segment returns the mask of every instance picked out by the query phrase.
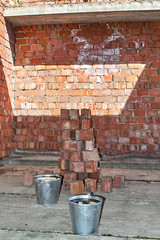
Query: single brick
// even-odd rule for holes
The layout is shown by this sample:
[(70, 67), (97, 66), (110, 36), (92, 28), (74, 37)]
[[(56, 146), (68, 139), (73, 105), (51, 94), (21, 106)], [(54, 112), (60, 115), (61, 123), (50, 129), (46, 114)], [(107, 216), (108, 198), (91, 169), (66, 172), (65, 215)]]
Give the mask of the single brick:
[(79, 176), (78, 175), (78, 173), (74, 172), (69, 171), (71, 172), (65, 172), (64, 175), (64, 179), (67, 180), (67, 179), (70, 180), (78, 180)]
[(82, 152), (72, 151), (70, 151), (70, 159), (69, 157), (70, 161), (81, 161), (82, 159)]
[(96, 162), (100, 161), (100, 157), (97, 149), (96, 147), (93, 151), (82, 151), (82, 157), (83, 161), (98, 161)]
[(92, 126), (92, 124), (91, 119), (82, 119), (81, 122), (81, 129), (85, 129), (86, 130), (91, 128)]
[(124, 187), (125, 177), (126, 176), (120, 175), (116, 175), (115, 177), (114, 175), (113, 182), (113, 187), (116, 188), (123, 188)]
[(88, 178), (95, 179), (100, 179), (101, 175), (100, 167), (99, 169), (98, 167), (96, 172), (88, 173)]
[(77, 109), (70, 109), (69, 112), (69, 119), (74, 120), (79, 120), (79, 110)]
[(70, 140), (63, 140), (62, 143), (62, 149), (67, 150), (69, 150)]
[(69, 160), (67, 160), (61, 159), (60, 161), (60, 165), (59, 165), (61, 170), (68, 170), (69, 168)]
[(70, 158), (70, 154), (69, 150), (63, 150), (62, 148), (60, 155), (60, 159), (67, 160), (71, 159)]
[(77, 140), (90, 141), (94, 140), (94, 130), (92, 129), (84, 130), (86, 129), (82, 129), (80, 130), (76, 130), (76, 134), (75, 139)]
[(84, 162), (71, 162), (70, 160), (69, 167), (69, 171), (78, 172), (84, 172)]
[(88, 173), (86, 172), (79, 172), (78, 175), (78, 179), (80, 180), (84, 180), (88, 178)]
[(69, 120), (69, 110), (65, 109), (61, 109), (61, 119), (68, 120)]
[(61, 123), (61, 129), (64, 130), (62, 129), (71, 130), (78, 130), (80, 126), (80, 124), (79, 120), (63, 120), (62, 118)]
[(73, 139), (74, 141), (75, 137), (75, 130), (62, 129), (64, 130), (61, 131), (61, 140), (68, 140)]
[(69, 150), (72, 151), (76, 151), (80, 152), (84, 150), (84, 142), (82, 141), (74, 141), (70, 140), (69, 146)]
[(95, 140), (90, 140), (92, 141), (85, 141), (85, 150), (89, 151), (93, 151), (95, 147)]
[(75, 195), (84, 193), (84, 184), (82, 180), (78, 180), (76, 181), (71, 181), (70, 184), (70, 191), (71, 195)]
[(89, 173), (97, 172), (98, 163), (95, 161), (88, 161), (90, 162), (85, 162), (84, 164), (85, 170), (88, 174)]
[(87, 178), (85, 181), (85, 190), (88, 192), (97, 192), (97, 179), (93, 179)]
[(104, 176), (106, 177), (102, 177), (101, 180), (101, 191), (104, 192), (112, 192), (112, 177), (110, 176)]
[(34, 176), (38, 174), (35, 172), (26, 172), (24, 175), (24, 186), (29, 186), (27, 187), (33, 186), (34, 182)]
[(81, 112), (81, 118), (84, 119), (90, 119), (91, 117), (91, 110), (89, 109), (82, 109)]

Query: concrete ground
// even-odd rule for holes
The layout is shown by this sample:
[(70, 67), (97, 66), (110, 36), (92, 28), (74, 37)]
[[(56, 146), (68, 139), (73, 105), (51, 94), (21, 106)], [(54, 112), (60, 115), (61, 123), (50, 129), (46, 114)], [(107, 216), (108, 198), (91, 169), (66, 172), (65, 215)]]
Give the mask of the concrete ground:
[[(95, 195), (99, 195), (105, 198), (104, 206), (98, 232), (92, 235), (87, 236), (73, 235), (68, 202), (68, 197), (70, 196), (70, 192), (62, 188), (58, 204), (50, 206), (44, 206), (37, 204), (34, 186), (30, 187), (24, 187), (24, 173), (31, 170), (36, 170), (39, 174), (53, 170), (53, 173), (58, 173), (59, 169), (55, 166), (51, 167), (39, 166), (0, 165), (0, 240), (22, 240), (27, 239), (42, 240), (80, 240), (84, 239), (89, 240), (127, 240), (150, 239), (160, 239), (160, 186), (159, 171), (154, 170), (154, 173), (148, 170), (148, 179), (147, 179), (146, 171), (141, 170), (141, 174), (138, 170), (139, 177), (145, 175), (145, 179), (139, 179), (139, 181), (127, 180), (123, 189), (113, 189), (113, 193), (101, 193), (99, 184), (98, 191)], [(103, 169), (103, 173), (109, 174), (115, 174), (117, 170)], [(131, 176), (131, 172), (125, 171), (123, 168), (123, 173), (126, 173), (128, 177)], [(136, 170), (132, 170), (132, 175), (135, 177)], [(152, 180), (151, 175), (155, 175)]]

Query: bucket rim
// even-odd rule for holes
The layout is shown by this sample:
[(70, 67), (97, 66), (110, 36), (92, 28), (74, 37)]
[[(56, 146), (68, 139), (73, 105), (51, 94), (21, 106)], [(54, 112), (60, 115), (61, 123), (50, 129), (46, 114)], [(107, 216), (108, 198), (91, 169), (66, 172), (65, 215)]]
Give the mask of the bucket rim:
[[(95, 203), (96, 204), (101, 204), (103, 200), (102, 199), (100, 196), (96, 196), (88, 194), (82, 194), (78, 195), (71, 196), (68, 198), (68, 202), (72, 204), (76, 205), (78, 204), (72, 201), (80, 198), (81, 198), (89, 200), (95, 200), (99, 201)], [(82, 205), (85, 207), (90, 206), (94, 206), (94, 204), (84, 204)]]
[[(56, 179), (54, 181), (59, 180), (57, 179), (62, 179), (62, 176), (61, 176), (57, 174), (42, 174), (34, 176), (34, 180), (39, 179), (37, 178), (50, 177), (55, 177)], [(49, 179), (47, 180), (44, 181), (52, 181), (54, 180), (51, 179)], [(42, 179), (39, 181), (43, 181), (43, 179)]]

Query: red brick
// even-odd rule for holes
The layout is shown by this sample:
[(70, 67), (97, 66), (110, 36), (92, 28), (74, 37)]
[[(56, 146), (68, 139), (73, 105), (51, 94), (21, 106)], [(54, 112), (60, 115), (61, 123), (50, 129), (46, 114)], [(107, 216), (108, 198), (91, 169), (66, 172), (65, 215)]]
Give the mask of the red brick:
[(84, 162), (70, 162), (69, 165), (69, 171), (78, 172), (84, 172)]
[(82, 152), (72, 151), (70, 151), (70, 158), (69, 156), (70, 161), (81, 161), (82, 159)]
[(70, 109), (69, 112), (69, 119), (72, 120), (79, 120), (79, 110), (77, 109)]
[(75, 130), (69, 130), (63, 129), (61, 132), (61, 140), (64, 140), (75, 139)]
[(71, 195), (75, 195), (84, 193), (84, 184), (82, 180), (76, 180), (78, 181), (74, 181), (70, 182), (70, 191)]
[(62, 150), (64, 149), (61, 150), (60, 159), (69, 160), (70, 156), (70, 154), (69, 150)]
[(34, 182), (34, 176), (38, 174), (35, 172), (28, 172), (24, 174), (24, 186), (29, 186), (27, 187), (33, 186)]
[(80, 152), (84, 150), (84, 142), (82, 141), (74, 141), (70, 140), (69, 143), (69, 150), (72, 151), (76, 151)]
[(68, 170), (69, 168), (69, 160), (60, 159), (59, 162), (59, 168), (62, 170)]
[(70, 140), (63, 140), (62, 143), (62, 148), (65, 150), (69, 150), (70, 148)]
[(110, 176), (104, 176), (106, 177), (102, 177), (101, 180), (101, 191), (104, 192), (112, 192), (112, 177)]
[(85, 181), (85, 190), (88, 192), (97, 192), (97, 179), (93, 179), (87, 178)]
[(76, 130), (78, 130), (80, 125), (79, 120), (61, 120), (61, 129)]
[(91, 119), (82, 119), (81, 122), (81, 129), (89, 129), (93, 126), (92, 125)]
[(86, 180), (84, 179), (88, 178), (88, 173), (84, 172), (79, 172), (78, 175), (78, 179), (81, 180)]
[(70, 188), (70, 182), (73, 180), (77, 180), (78, 178), (78, 174), (76, 173), (71, 172), (67, 171), (65, 171), (61, 170), (60, 173), (61, 176), (63, 176), (63, 183), (62, 187), (66, 190), (69, 190)]
[(124, 187), (125, 177), (126, 176), (120, 175), (116, 175), (115, 177), (114, 175), (113, 182), (113, 187), (116, 188), (123, 188)]
[(93, 151), (95, 147), (95, 140), (90, 140), (92, 141), (85, 141), (85, 150), (88, 151)]
[(64, 179), (67, 180), (78, 180), (78, 173), (74, 172), (70, 172), (72, 171), (64, 173)]
[(98, 161), (96, 162), (100, 161), (99, 153), (98, 152), (97, 148), (96, 148), (92, 151), (83, 151), (82, 154), (83, 161)]
[(69, 110), (65, 109), (61, 109), (61, 119), (65, 120), (69, 120)]
[(96, 161), (89, 161), (84, 163), (85, 170), (88, 174), (89, 173), (97, 172), (97, 169), (98, 165)]
[(100, 167), (99, 169), (98, 167), (96, 172), (88, 173), (88, 178), (95, 179), (100, 179), (101, 175), (101, 172)]
[(90, 129), (86, 130), (82, 129), (80, 130), (76, 130), (76, 140), (90, 141), (94, 139), (94, 133), (93, 129)]
[(84, 119), (90, 119), (91, 117), (91, 110), (89, 109), (82, 109), (81, 112), (81, 118)]

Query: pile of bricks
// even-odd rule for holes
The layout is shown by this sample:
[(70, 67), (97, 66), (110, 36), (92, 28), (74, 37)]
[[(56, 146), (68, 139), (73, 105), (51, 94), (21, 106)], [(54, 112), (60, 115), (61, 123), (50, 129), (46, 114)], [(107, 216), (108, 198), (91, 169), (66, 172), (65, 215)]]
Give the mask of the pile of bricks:
[(61, 113), (61, 133), (62, 147), (61, 154), (59, 162), (60, 173), (63, 177), (63, 187), (66, 189), (70, 189), (71, 194), (81, 194), (85, 190), (89, 192), (97, 192), (97, 181), (100, 177), (100, 172), (99, 163), (100, 159), (99, 154), (97, 148), (95, 148), (95, 144), (94, 131), (92, 127), (92, 123), (91, 112), (89, 109), (81, 109), (81, 115), (79, 115), (79, 110), (73, 109), (67, 110), (62, 108)]

